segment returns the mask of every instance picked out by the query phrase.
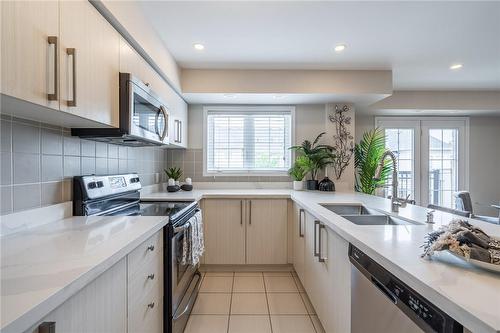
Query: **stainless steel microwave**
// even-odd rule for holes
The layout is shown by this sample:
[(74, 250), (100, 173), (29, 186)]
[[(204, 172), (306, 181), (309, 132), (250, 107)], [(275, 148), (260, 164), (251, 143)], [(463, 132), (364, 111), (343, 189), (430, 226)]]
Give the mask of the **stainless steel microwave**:
[(168, 108), (158, 95), (153, 91), (149, 85), (136, 78), (129, 73), (119, 73), (119, 128), (72, 128), (72, 135), (93, 140), (129, 146), (139, 146), (162, 145), (169, 143), (169, 113)]

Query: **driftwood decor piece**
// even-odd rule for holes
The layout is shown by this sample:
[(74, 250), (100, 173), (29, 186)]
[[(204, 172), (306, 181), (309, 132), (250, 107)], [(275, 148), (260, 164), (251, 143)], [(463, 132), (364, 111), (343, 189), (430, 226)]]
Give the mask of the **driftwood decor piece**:
[(336, 156), (333, 162), (333, 168), (336, 179), (340, 179), (344, 171), (351, 161), (354, 151), (354, 139), (347, 126), (351, 124), (351, 117), (346, 114), (350, 109), (346, 104), (339, 108), (339, 104), (332, 107), (332, 111), (329, 115), (329, 119), (335, 126), (335, 133), (333, 136), (334, 147)]

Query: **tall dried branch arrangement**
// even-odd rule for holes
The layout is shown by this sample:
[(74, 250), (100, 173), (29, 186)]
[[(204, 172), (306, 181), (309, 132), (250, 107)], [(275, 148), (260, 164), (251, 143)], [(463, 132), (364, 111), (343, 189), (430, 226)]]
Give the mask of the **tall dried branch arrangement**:
[(340, 107), (336, 104), (332, 109), (333, 112), (329, 114), (329, 120), (335, 124), (335, 133), (333, 136), (334, 146), (336, 153), (336, 157), (333, 162), (333, 168), (336, 179), (339, 179), (350, 162), (354, 152), (354, 138), (349, 131), (347, 126), (351, 124), (351, 117), (345, 114), (351, 109), (346, 105)]

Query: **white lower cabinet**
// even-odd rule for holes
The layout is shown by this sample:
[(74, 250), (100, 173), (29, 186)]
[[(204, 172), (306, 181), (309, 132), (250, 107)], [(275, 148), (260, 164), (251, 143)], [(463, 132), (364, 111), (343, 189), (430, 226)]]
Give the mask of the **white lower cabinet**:
[(143, 332), (158, 333), (162, 332), (163, 324), (163, 241), (162, 232), (158, 232), (138, 247), (127, 256), (127, 261), (128, 269), (127, 273), (128, 285), (128, 332)]
[(297, 274), (303, 285), (305, 284), (305, 236), (306, 238), (305, 221), (306, 215), (305, 210), (296, 204), (294, 204), (293, 215), (293, 262), (294, 268)]
[(204, 264), (287, 264), (287, 236), (288, 208), (287, 199), (205, 199), (203, 203), (205, 234), (205, 249)]
[[(49, 322), (54, 324), (56, 333), (65, 332), (77, 333), (98, 332), (121, 333), (126, 332), (127, 328), (127, 269), (126, 258), (124, 258), (105, 272), (45, 317), (40, 325), (47, 325)], [(44, 331), (36, 328), (31, 332)]]
[(38, 325), (27, 332), (55, 332), (50, 330), (44, 330), (43, 326), (53, 325), (56, 333), (73, 333), (104, 332), (109, 333), (138, 332), (159, 333), (163, 332), (163, 242), (162, 231), (159, 231), (102, 274), (65, 302), (42, 319)]
[[(348, 257), (348, 242), (341, 237), (331, 229), (316, 219), (310, 213), (305, 213), (305, 235), (304, 258), (304, 272), (300, 278), (322, 324), (326, 332), (350, 332), (350, 263)], [(299, 253), (297, 259), (301, 258)], [(300, 241), (295, 240), (294, 244)]]

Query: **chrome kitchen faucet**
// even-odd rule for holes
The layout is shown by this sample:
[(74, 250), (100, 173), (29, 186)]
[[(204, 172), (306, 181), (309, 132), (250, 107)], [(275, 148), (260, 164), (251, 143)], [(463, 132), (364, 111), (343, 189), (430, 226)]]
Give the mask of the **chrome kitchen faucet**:
[(408, 201), (409, 195), (406, 199), (398, 198), (398, 179), (397, 164), (397, 160), (395, 154), (391, 151), (387, 150), (381, 157), (373, 178), (375, 180), (380, 180), (381, 174), (384, 166), (384, 162), (387, 156), (391, 158), (393, 166), (392, 186), (391, 207), (392, 212), (399, 212), (399, 207), (405, 208)]

